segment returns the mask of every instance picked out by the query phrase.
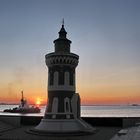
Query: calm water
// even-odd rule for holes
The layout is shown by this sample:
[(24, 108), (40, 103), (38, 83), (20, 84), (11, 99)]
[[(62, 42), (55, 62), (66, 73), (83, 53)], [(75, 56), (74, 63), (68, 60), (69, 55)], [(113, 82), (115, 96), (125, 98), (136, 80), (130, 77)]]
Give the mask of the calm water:
[[(81, 106), (81, 116), (84, 117), (140, 117), (140, 106), (122, 105), (124, 106)], [(5, 109), (14, 108), (12, 107), (16, 107), (19, 105), (0, 105), (0, 115), (20, 115), (22, 114), (14, 113), (7, 113), (1, 112)], [(23, 115), (30, 116), (43, 116), (45, 111), (45, 106), (41, 106), (40, 109), (41, 107), (41, 113), (29, 114), (25, 114)]]

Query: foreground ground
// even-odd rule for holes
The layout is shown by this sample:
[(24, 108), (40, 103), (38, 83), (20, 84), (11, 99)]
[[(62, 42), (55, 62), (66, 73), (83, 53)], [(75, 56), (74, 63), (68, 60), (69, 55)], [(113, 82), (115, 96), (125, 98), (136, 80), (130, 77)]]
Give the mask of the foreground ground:
[(24, 139), (29, 140), (109, 140), (121, 129), (118, 127), (96, 127), (96, 131), (95, 133), (91, 135), (77, 136), (58, 136), (60, 137), (52, 136), (40, 136), (27, 133), (28, 130), (34, 127), (35, 126), (28, 126), (25, 125), (21, 126), (17, 128), (12, 128), (8, 130), (6, 130), (0, 133), (0, 140), (26, 140)]
[(29, 133), (30, 131), (28, 130), (30, 130), (39, 124), (42, 118), (42, 117), (29, 116), (23, 115), (18, 116), (14, 115), (15, 116), (7, 115), (0, 115), (0, 140), (140, 140), (140, 118), (138, 117), (111, 117), (100, 117), (96, 118), (92, 117), (82, 118), (84, 120), (95, 128), (97, 128), (96, 129), (95, 133), (91, 135), (73, 136), (73, 134), (62, 136), (51, 135), (43, 136), (40, 134), (38, 135)]

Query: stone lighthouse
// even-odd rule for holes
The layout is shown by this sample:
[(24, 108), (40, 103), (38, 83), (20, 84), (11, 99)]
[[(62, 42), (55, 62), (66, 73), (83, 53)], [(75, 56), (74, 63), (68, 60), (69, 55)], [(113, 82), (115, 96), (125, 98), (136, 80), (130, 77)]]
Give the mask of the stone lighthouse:
[(37, 132), (48, 134), (54, 134), (73, 133), (75, 134), (80, 133), (78, 134), (85, 133), (92, 133), (95, 129), (80, 118), (80, 97), (78, 93), (76, 93), (76, 89), (75, 78), (76, 75), (75, 70), (78, 64), (79, 58), (79, 56), (75, 54), (70, 52), (70, 46), (72, 42), (68, 39), (67, 38), (67, 33), (64, 27), (64, 21), (59, 32), (59, 36), (58, 39), (54, 40), (54, 48), (55, 48), (54, 52), (47, 54), (45, 57), (46, 64), (48, 68), (48, 105), (47, 105), (44, 117), (41, 121), (39, 125), (35, 127), (32, 131)]

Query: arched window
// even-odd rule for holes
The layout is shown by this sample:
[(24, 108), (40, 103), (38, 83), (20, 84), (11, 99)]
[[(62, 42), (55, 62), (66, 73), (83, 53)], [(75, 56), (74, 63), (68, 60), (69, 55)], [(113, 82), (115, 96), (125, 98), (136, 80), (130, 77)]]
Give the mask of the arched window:
[(69, 115), (70, 111), (70, 100), (67, 96), (64, 100), (64, 109), (66, 114), (66, 118), (69, 119), (70, 117), (70, 113)]
[(64, 80), (65, 79), (64, 81), (65, 85), (69, 85), (70, 83), (70, 81), (69, 77), (70, 79), (69, 72), (65, 72)]
[(59, 74), (56, 70), (54, 73), (54, 78), (53, 83), (54, 81), (53, 85), (56, 86), (58, 85), (58, 74)]
[(52, 111), (53, 115), (52, 118), (56, 118), (56, 115), (58, 111), (58, 99), (59, 98), (55, 97), (53, 99), (52, 107)]
[(69, 109), (68, 102), (66, 102), (66, 112), (69, 112)]

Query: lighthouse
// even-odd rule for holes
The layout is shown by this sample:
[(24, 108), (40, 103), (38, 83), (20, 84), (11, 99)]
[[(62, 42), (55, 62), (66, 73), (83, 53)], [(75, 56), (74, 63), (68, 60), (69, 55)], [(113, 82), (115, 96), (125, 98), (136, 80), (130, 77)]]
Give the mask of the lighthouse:
[(54, 52), (46, 54), (45, 59), (46, 64), (48, 68), (48, 102), (44, 116), (40, 123), (31, 131), (35, 133), (54, 134), (66, 134), (71, 133), (75, 134), (92, 133), (95, 129), (80, 118), (80, 97), (78, 93), (76, 93), (76, 80), (75, 82), (76, 73), (75, 71), (79, 61), (79, 57), (78, 55), (71, 52), (71, 40), (67, 39), (67, 33), (64, 26), (64, 21), (61, 28), (59, 32), (59, 37), (53, 42), (54, 44)]

